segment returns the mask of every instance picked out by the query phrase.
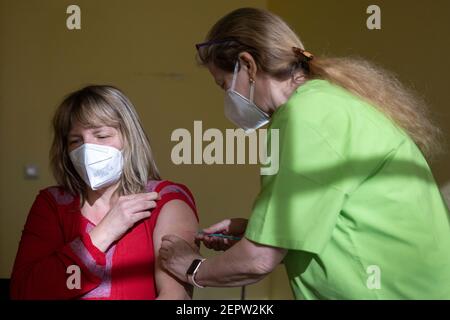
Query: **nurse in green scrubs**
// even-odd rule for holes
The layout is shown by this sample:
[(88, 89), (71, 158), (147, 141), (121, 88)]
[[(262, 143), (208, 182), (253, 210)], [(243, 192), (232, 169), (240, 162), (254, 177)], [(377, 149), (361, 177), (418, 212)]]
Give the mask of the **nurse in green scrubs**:
[[(250, 219), (228, 219), (206, 229), (198, 237), (207, 247), (226, 251), (206, 260), (183, 240), (175, 236), (165, 236), (160, 253), (163, 265), (178, 278), (196, 286), (229, 287), (253, 283), (268, 275), (283, 260), (296, 299), (450, 299), (450, 216), (427, 162), (438, 148), (439, 131), (427, 117), (423, 104), (389, 73), (366, 61), (347, 58), (318, 58), (304, 50), (299, 38), (280, 18), (266, 11), (244, 8), (232, 12), (218, 21), (208, 34), (206, 42), (197, 46), (200, 61), (207, 67), (218, 85), (226, 91), (225, 114), (236, 125), (249, 131), (269, 123), (269, 129), (279, 129), (279, 171), (273, 175), (262, 176), (261, 190), (255, 202)], [(237, 241), (206, 235), (213, 233), (222, 233), (243, 238)]]

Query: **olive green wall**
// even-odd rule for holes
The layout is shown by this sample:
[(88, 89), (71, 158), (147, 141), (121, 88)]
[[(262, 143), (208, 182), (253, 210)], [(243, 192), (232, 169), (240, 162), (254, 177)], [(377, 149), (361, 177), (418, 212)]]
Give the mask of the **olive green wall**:
[[(223, 94), (211, 79), (207, 71), (195, 65), (193, 44), (202, 40), (210, 27), (218, 18), (237, 7), (248, 6), (268, 8), (287, 20), (300, 35), (306, 47), (314, 53), (335, 55), (358, 54), (374, 60), (399, 73), (402, 80), (415, 86), (431, 103), (440, 123), (450, 137), (450, 113), (446, 107), (450, 92), (447, 88), (449, 45), (448, 41), (450, 2), (445, 0), (421, 1), (334, 1), (330, 0), (300, 1), (264, 0), (244, 1), (146, 1), (78, 0), (74, 1), (0, 0), (0, 145), (2, 149), (0, 163), (0, 277), (9, 277), (21, 231), (31, 204), (38, 190), (54, 183), (48, 169), (48, 151), (51, 139), (50, 119), (58, 103), (65, 94), (87, 84), (113, 84), (124, 90), (136, 106), (151, 140), (158, 164), (164, 177), (187, 184), (196, 196), (202, 227), (227, 217), (248, 216), (259, 185), (258, 167), (249, 165), (222, 166), (190, 165), (177, 166), (171, 163), (170, 152), (175, 143), (170, 141), (171, 132), (177, 128), (188, 128), (192, 133), (194, 120), (202, 120), (204, 129), (232, 127), (222, 115)], [(284, 269), (280, 267), (270, 278), (248, 288), (248, 298), (292, 298)], [(369, 31), (365, 26), (368, 4), (379, 4), (382, 10), (382, 31)], [(66, 7), (74, 3), (81, 7), (82, 30), (70, 31), (66, 28)], [(239, 298), (239, 289), (208, 289), (196, 291), (196, 298)], [(450, 178), (449, 157), (433, 166), (437, 180), (442, 183)], [(35, 180), (24, 180), (24, 166), (29, 163), (38, 164), (41, 178)]]

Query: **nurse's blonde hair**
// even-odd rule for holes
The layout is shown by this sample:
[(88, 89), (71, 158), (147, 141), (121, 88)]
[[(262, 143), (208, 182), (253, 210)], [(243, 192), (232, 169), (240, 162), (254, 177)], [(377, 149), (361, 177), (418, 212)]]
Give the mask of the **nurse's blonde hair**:
[(73, 124), (77, 122), (86, 127), (110, 126), (119, 130), (122, 139), (124, 163), (123, 172), (117, 192), (122, 195), (144, 192), (149, 179), (160, 179), (159, 173), (154, 160), (148, 138), (132, 103), (120, 90), (112, 86), (98, 85), (91, 85), (69, 94), (58, 107), (53, 119), (54, 138), (50, 152), (50, 163), (53, 174), (58, 184), (64, 187), (68, 191), (75, 195), (80, 195), (84, 201), (88, 187), (75, 169), (70, 159), (68, 149), (68, 136)]
[(225, 71), (232, 72), (239, 55), (242, 51), (250, 53), (254, 59), (259, 70), (279, 79), (286, 79), (301, 71), (307, 79), (323, 79), (340, 86), (366, 100), (385, 114), (406, 132), (415, 142), (425, 156), (430, 160), (442, 151), (441, 139), (442, 134), (439, 128), (431, 121), (425, 101), (403, 85), (394, 74), (364, 59), (356, 57), (314, 57), (311, 61), (304, 55), (300, 53), (304, 48), (302, 42), (292, 29), (279, 17), (268, 11), (255, 8), (243, 8), (233, 11), (220, 19), (212, 28), (207, 35), (205, 44), (198, 46), (198, 58), (200, 63), (204, 65), (211, 63)]

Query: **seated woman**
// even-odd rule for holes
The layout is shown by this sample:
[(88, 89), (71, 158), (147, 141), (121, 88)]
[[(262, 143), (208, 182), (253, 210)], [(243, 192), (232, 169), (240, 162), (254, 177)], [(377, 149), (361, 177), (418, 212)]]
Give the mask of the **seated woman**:
[(194, 245), (194, 236), (199, 222), (193, 196), (185, 186), (168, 181), (161, 181), (152, 154), (148, 139), (132, 104), (124, 94), (112, 86), (88, 86), (69, 95), (58, 108), (53, 120), (54, 138), (50, 154), (52, 170), (58, 185), (40, 191), (31, 209), (23, 231), (11, 278), (11, 298), (17, 299), (188, 299), (191, 295), (191, 288), (183, 285), (160, 267), (158, 256), (162, 235), (176, 234)]

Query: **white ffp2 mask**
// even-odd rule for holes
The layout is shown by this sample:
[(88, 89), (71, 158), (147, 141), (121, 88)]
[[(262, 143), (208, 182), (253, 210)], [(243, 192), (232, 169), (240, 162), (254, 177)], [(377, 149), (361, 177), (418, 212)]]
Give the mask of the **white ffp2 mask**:
[(102, 145), (92, 144), (86, 143), (70, 152), (70, 158), (77, 172), (85, 182), (93, 190), (97, 190), (112, 185), (120, 179), (123, 167), (123, 156), (121, 151), (113, 147)]
[(237, 61), (235, 66), (232, 83), (231, 87), (227, 91), (225, 96), (224, 107), (225, 116), (233, 123), (237, 126), (245, 130), (247, 134), (263, 126), (269, 122), (270, 117), (264, 112), (253, 102), (254, 88), (254, 83), (251, 81), (249, 100), (236, 91), (235, 90), (235, 85), (238, 71), (239, 61)]

